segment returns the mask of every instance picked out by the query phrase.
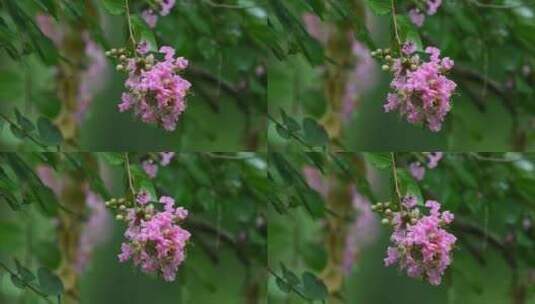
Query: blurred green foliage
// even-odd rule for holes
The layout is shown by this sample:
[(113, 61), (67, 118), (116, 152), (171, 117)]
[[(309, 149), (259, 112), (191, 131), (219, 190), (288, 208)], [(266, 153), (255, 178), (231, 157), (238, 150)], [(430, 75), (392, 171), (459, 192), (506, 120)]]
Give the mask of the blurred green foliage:
[[(353, 37), (371, 50), (379, 47), (392, 49), (396, 46), (390, 1), (371, 0), (367, 1), (340, 0), (336, 1), (276, 1), (270, 20), (280, 37), (280, 44), (285, 47), (281, 55), (271, 57), (268, 79), (268, 103), (271, 116), (268, 138), (274, 148), (283, 148), (287, 143), (276, 130), (276, 123), (281, 109), (298, 120), (307, 117), (316, 118), (327, 130), (337, 123), (341, 123), (341, 130), (330, 132), (332, 146), (347, 151), (423, 151), (438, 150), (461, 151), (492, 151), (531, 150), (533, 145), (533, 89), (535, 81), (535, 52), (533, 48), (535, 19), (533, 1), (481, 1), (463, 0), (443, 1), (436, 15), (426, 17), (423, 28), (415, 28), (406, 17), (414, 1), (395, 1), (399, 35), (402, 40), (408, 39), (416, 42), (418, 46), (437, 46), (443, 54), (456, 62), (450, 77), (459, 85), (452, 99), (453, 107), (441, 132), (433, 133), (421, 126), (410, 125), (395, 113), (384, 113), (383, 106), (389, 89), (390, 73), (381, 71), (375, 63), (365, 75), (347, 80), (340, 76), (363, 64), (362, 59), (354, 54), (344, 57), (345, 52), (350, 52), (349, 43), (340, 43), (340, 37)], [(343, 103), (342, 95), (337, 95), (336, 90), (348, 84), (371, 83), (352, 93), (357, 103), (350, 113), (334, 105)], [(306, 25), (327, 38), (327, 46), (304, 33), (297, 35), (288, 30), (290, 22), (294, 28), (305, 29), (304, 15), (317, 16), (318, 24)], [(338, 110), (350, 115), (348, 121), (337, 121)], [(378, 74), (377, 80), (369, 82), (373, 74)], [(310, 48), (318, 57), (311, 57)]]
[[(158, 158), (158, 153), (129, 153), (130, 172), (136, 189), (146, 189), (158, 196), (169, 195), (191, 213), (183, 225), (193, 234), (188, 245), (186, 261), (181, 265), (175, 282), (169, 283), (156, 276), (142, 273), (131, 263), (119, 263), (117, 256), (126, 226), (118, 221), (107, 223), (111, 227), (101, 236), (106, 242), (95, 247), (84, 271), (78, 274), (80, 280), (79, 303), (144, 303), (151, 300), (161, 303), (265, 303), (266, 285), (267, 234), (265, 207), (270, 184), (266, 177), (266, 159), (262, 154), (248, 153), (178, 153), (169, 166), (160, 166), (156, 178), (150, 179), (141, 167), (141, 162), (149, 157)], [(61, 275), (69, 261), (65, 246), (60, 238), (66, 234), (62, 225), (65, 216), (83, 225), (92, 214), (87, 205), (81, 215), (76, 207), (86, 202), (69, 201), (67, 194), (73, 191), (66, 187), (59, 195), (44, 185), (35, 173), (37, 167), (47, 166), (53, 170), (64, 186), (85, 187), (87, 182), (90, 189), (106, 200), (112, 197), (129, 197), (125, 153), (2, 153), (0, 158), (0, 263), (14, 269), (13, 258), (17, 258), (31, 272), (37, 273), (38, 267), (46, 267)], [(3, 267), (0, 271), (0, 303), (44, 303), (22, 284), (14, 285)], [(45, 285), (48, 294), (56, 294), (55, 282)], [(64, 294), (63, 299), (70, 302), (71, 294)]]
[[(443, 208), (456, 214), (451, 229), (458, 239), (453, 255), (453, 260), (440, 287), (433, 287), (426, 282), (409, 278), (394, 267), (385, 267), (383, 261), (391, 230), (388, 226), (381, 227), (378, 239), (367, 245), (361, 242), (351, 245), (346, 237), (358, 237), (347, 230), (362, 214), (351, 205), (350, 189), (355, 189), (372, 203), (397, 200), (393, 180), (391, 153), (327, 153), (294, 151), (285, 153), (274, 153), (269, 157), (273, 160), (268, 170), (277, 191), (273, 194), (268, 215), (268, 264), (273, 273), (268, 282), (268, 296), (270, 303), (306, 303), (305, 297), (294, 290), (289, 290), (277, 282), (277, 275), (282, 276), (286, 270), (298, 274), (304, 271), (312, 271), (330, 287), (330, 294), (324, 297), (328, 303), (408, 303), (418, 302), (447, 303), (535, 303), (533, 272), (535, 266), (534, 203), (535, 168), (534, 155), (517, 153), (446, 153), (436, 168), (427, 170), (421, 183), (417, 181), (409, 174), (409, 164), (418, 161), (425, 164), (425, 153), (395, 153), (396, 169), (402, 195), (409, 193), (417, 196), (420, 205), (425, 200), (438, 200)], [(343, 270), (341, 253), (356, 245), (357, 254), (349, 272)], [(319, 175), (304, 174), (304, 168), (314, 168)], [(370, 222), (370, 227), (359, 227), (373, 232)], [(327, 192), (318, 193), (318, 188)]]
[[(114, 63), (108, 60), (106, 71), (98, 76), (105, 84), (100, 90), (92, 92), (94, 97), (83, 120), (77, 123), (75, 139), (64, 144), (66, 148), (85, 151), (113, 151), (130, 150), (153, 151), (163, 150), (212, 151), (265, 150), (266, 77), (268, 44), (263, 38), (266, 34), (266, 10), (263, 1), (240, 0), (228, 7), (209, 0), (197, 1), (179, 0), (168, 16), (159, 18), (156, 28), (152, 31), (140, 17), (143, 10), (147, 9), (151, 1), (129, 0), (134, 35), (139, 39), (154, 41), (158, 46), (169, 45), (176, 49), (177, 55), (189, 59), (190, 67), (183, 76), (193, 84), (187, 110), (182, 116), (177, 130), (170, 133), (142, 123), (127, 113), (119, 113), (117, 109), (126, 76), (114, 71)], [(89, 59), (77, 53), (76, 45), (65, 43), (58, 47), (40, 31), (35, 20), (38, 14), (50, 15), (61, 30), (82, 38), (86, 33), (104, 49), (128, 47), (128, 30), (124, 1), (104, 1), (100, 0), (82, 1), (19, 1), (9, 0), (0, 3), (0, 44), (1, 48), (0, 81), (0, 112), (9, 119), (16, 107), (34, 123), (41, 115), (51, 119), (62, 129), (61, 113), (66, 110), (71, 117), (77, 115), (72, 108), (72, 101), (65, 97), (67, 90), (64, 79), (65, 70), (72, 68), (70, 79), (76, 79), (90, 63)], [(4, 150), (12, 150), (20, 147), (27, 150), (47, 149), (31, 141), (20, 141), (25, 135), (3, 130), (0, 136), (0, 147)]]

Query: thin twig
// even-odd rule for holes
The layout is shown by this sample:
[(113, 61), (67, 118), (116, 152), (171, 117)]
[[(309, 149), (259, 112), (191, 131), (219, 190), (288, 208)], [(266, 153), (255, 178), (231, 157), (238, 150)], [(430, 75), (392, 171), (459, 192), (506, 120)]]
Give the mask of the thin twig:
[(132, 44), (134, 51), (136, 48), (136, 43), (134, 35), (131, 21), (131, 17), (129, 7), (129, 0), (125, 0), (125, 8), (127, 17), (127, 21), (129, 32), (129, 34)]
[(132, 199), (135, 199), (136, 195), (136, 192), (133, 185), (133, 178), (131, 172), (130, 164), (128, 154), (128, 152), (126, 152), (125, 154), (124, 152), (125, 163), (127, 174), (127, 176), (129, 188), (132, 194)]
[(395, 36), (396, 39), (398, 44), (398, 47), (401, 51), (401, 47), (402, 43), (399, 35), (397, 22), (396, 17), (396, 10), (394, 0), (391, 0), (392, 15), (393, 21), (394, 30)]
[(395, 156), (393, 152), (391, 154), (390, 152), (391, 158), (392, 168), (392, 172), (394, 180), (395, 187), (395, 191), (398, 198), (398, 201), (400, 205), (400, 208), (402, 208), (401, 199), (402, 198), (400, 190), (397, 172), (396, 164), (395, 160)]

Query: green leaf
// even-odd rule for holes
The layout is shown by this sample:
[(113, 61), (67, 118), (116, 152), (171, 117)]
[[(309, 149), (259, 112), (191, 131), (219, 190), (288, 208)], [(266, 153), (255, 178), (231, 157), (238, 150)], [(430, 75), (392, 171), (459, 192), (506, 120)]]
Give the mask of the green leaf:
[(113, 152), (103, 152), (99, 154), (104, 158), (105, 161), (111, 165), (115, 166), (122, 165), (124, 161), (124, 159), (121, 153)]
[(298, 132), (300, 129), (301, 128), (298, 122), (293, 118), (288, 116), (285, 111), (281, 108), (280, 110), (281, 116), (283, 120), (283, 123), (290, 132)]
[(391, 5), (390, 0), (366, 0), (366, 1), (372, 12), (376, 14), (377, 15), (384, 15), (390, 13), (391, 9)]
[(15, 137), (19, 139), (23, 139), (27, 136), (26, 135), (21, 128), (14, 124), (11, 124), (10, 126), (10, 130)]
[[(312, 190), (306, 191), (306, 189), (302, 195), (302, 198), (304, 201), (306, 207), (310, 214), (315, 218), (320, 218), (324, 216), (325, 212), (325, 208), (323, 200), (319, 193), (315, 192), (317, 191)], [(303, 192), (299, 192), (300, 194)]]
[(329, 139), (328, 135), (324, 128), (313, 119), (311, 118), (305, 118), (303, 121), (303, 125), (304, 137), (305, 141), (310, 144), (316, 146), (322, 146), (328, 143)]
[(23, 115), (22, 115), (18, 109), (15, 109), (14, 112), (15, 112), (16, 120), (20, 128), (26, 132), (27, 133), (29, 133), (36, 129), (35, 128), (34, 124), (32, 123), (30, 119), (29, 119)]
[(145, 22), (139, 16), (135, 15), (131, 19), (133, 32), (135, 38), (137, 42), (146, 41), (149, 46), (149, 51), (157, 51), (158, 47), (154, 34)]
[(45, 266), (50, 269), (56, 269), (59, 267), (61, 260), (61, 254), (59, 249), (57, 245), (53, 242), (41, 242), (34, 246), (34, 253), (41, 265)]
[(52, 296), (60, 295), (63, 291), (63, 284), (59, 277), (57, 276), (48, 269), (44, 267), (40, 267), (37, 273), (39, 285), (42, 292), (48, 295), (54, 295)]
[(402, 43), (409, 41), (413, 42), (416, 46), (418, 51), (423, 51), (423, 44), (419, 34), (419, 31), (409, 19), (406, 15), (396, 15), (396, 18), (398, 26), (399, 35)]
[(26, 286), (23, 280), (22, 280), (16, 275), (12, 274), (10, 277), (13, 284), (13, 285), (17, 287), (17, 288), (24, 289)]
[(287, 282), (280, 278), (276, 278), (276, 283), (279, 289), (284, 292), (287, 293), (291, 291), (291, 287)]
[(34, 185), (33, 190), (34, 195), (38, 202), (44, 215), (51, 217), (56, 216), (58, 211), (58, 202), (54, 193), (51, 189), (46, 186), (42, 185)]
[(310, 7), (311, 7), (315, 14), (317, 14), (321, 19), (325, 11), (325, 1), (323, 0), (306, 0), (306, 1)]
[(113, 15), (119, 15), (124, 13), (125, 11), (125, 1), (123, 0), (102, 0), (103, 5), (107, 12)]
[(52, 16), (56, 19), (57, 19), (57, 11), (56, 6), (54, 2), (56, 1), (52, 0), (38, 0), (38, 2), (42, 8), (43, 8)]
[(300, 282), (299, 277), (293, 272), (286, 267), (285, 264), (281, 263), (282, 273), (283, 271), (283, 276), (286, 281), (286, 283), (290, 285), (291, 286), (297, 286)]
[(404, 169), (398, 171), (398, 175), (400, 184), (401, 191), (404, 196), (409, 195), (415, 196), (419, 205), (423, 205), (423, 196), (422, 194), (419, 186), (415, 179), (405, 170)]
[(391, 166), (391, 157), (390, 153), (365, 153), (365, 157), (368, 162), (373, 166), (379, 169), (383, 169), (390, 168)]
[(321, 271), (326, 266), (327, 262), (327, 253), (325, 249), (321, 244), (311, 243), (306, 243), (301, 250), (301, 253), (306, 264), (313, 269), (317, 271)]
[(17, 272), (19, 275), (19, 276), (24, 282), (29, 283), (35, 280), (35, 275), (27, 268), (20, 264), (20, 262), (16, 259), (15, 258), (16, 269), (17, 267)]
[(216, 55), (219, 48), (216, 41), (213, 40), (206, 37), (201, 37), (197, 42), (197, 47), (200, 51), (201, 55), (206, 59), (208, 59), (212, 58)]
[(290, 139), (291, 137), (291, 135), (289, 131), (284, 127), (280, 125), (277, 125), (276, 128), (277, 134), (283, 138), (286, 139)]
[(63, 137), (60, 131), (48, 118), (42, 116), (38, 119), (37, 126), (40, 138), (45, 144), (52, 145), (59, 145), (63, 141)]
[(321, 300), (325, 299), (328, 295), (328, 291), (326, 285), (318, 278), (310, 272), (304, 272), (302, 276), (303, 284), (303, 290), (306, 297), (315, 300)]

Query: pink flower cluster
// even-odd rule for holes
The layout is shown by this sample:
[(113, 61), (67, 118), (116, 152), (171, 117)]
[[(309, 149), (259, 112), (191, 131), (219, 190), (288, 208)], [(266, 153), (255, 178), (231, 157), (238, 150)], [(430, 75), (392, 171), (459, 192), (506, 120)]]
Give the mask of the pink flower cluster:
[[(142, 167), (146, 174), (151, 178), (155, 178), (158, 172), (159, 167), (155, 160), (151, 158), (147, 159), (142, 162)], [(164, 167), (169, 165), (171, 161), (174, 157), (175, 156), (175, 152), (160, 152), (159, 155), (160, 161), (159, 159), (159, 164)]]
[(426, 14), (430, 16), (435, 14), (442, 3), (442, 0), (426, 0), (421, 6), (421, 8), (419, 7), (412, 8), (409, 12), (409, 17), (410, 19), (416, 26), (421, 27), (423, 24), (425, 20), (425, 16)]
[(385, 69), (389, 69), (394, 73), (394, 78), (391, 83), (391, 87), (395, 92), (389, 93), (384, 108), (387, 113), (396, 110), (400, 112), (401, 116), (405, 116), (408, 122), (414, 124), (421, 123), (425, 123), (431, 131), (436, 132), (441, 130), (443, 121), (451, 108), (450, 98), (456, 87), (456, 83), (447, 78), (444, 74), (453, 67), (454, 63), (449, 57), (439, 58), (440, 50), (434, 47), (427, 47), (425, 51), (429, 56), (429, 62), (422, 62), (417, 54), (414, 54), (415, 48), (413, 44), (409, 42), (403, 46), (401, 58), (391, 59), (390, 55), (384, 56), (392, 61), (392, 66), (385, 65)]
[(408, 276), (414, 278), (425, 278), (433, 285), (439, 285), (443, 274), (451, 262), (451, 258), (450, 253), (456, 241), (456, 237), (445, 230), (444, 226), (451, 223), (454, 219), (454, 215), (448, 211), (440, 212), (440, 204), (435, 201), (427, 201), (425, 205), (429, 210), (429, 214), (425, 216), (414, 216), (410, 217), (406, 214), (419, 214), (419, 210), (416, 207), (416, 199), (412, 197), (406, 197), (403, 203), (407, 211), (394, 212), (392, 219), (394, 230), (390, 240), (394, 243), (387, 250), (387, 255), (384, 260), (386, 267), (398, 263), (401, 270), (405, 270)]
[[(142, 12), (142, 17), (149, 26), (150, 28), (154, 28), (156, 25), (158, 18), (158, 16), (155, 10), (151, 8), (147, 9)], [(164, 16), (168, 15), (175, 4), (175, 0), (156, 0), (156, 5), (159, 6), (159, 15)]]
[(188, 211), (181, 207), (174, 208), (175, 201), (170, 197), (164, 196), (160, 197), (159, 202), (164, 204), (164, 211), (156, 211), (153, 204), (149, 204), (150, 199), (146, 193), (137, 196), (136, 207), (130, 208), (126, 210), (126, 220), (128, 227), (124, 235), (126, 239), (121, 246), (121, 253), (117, 256), (122, 263), (132, 259), (135, 265), (140, 267), (143, 272), (148, 273), (156, 273), (161, 274), (166, 281), (174, 281), (179, 267), (186, 257), (185, 252), (186, 246), (190, 237), (190, 233), (179, 225), (188, 215)]
[[(174, 58), (175, 50), (169, 46), (165, 46), (160, 48), (159, 52), (164, 54), (164, 60), (155, 62), (154, 55), (150, 54), (145, 57), (126, 58), (122, 57), (125, 63), (126, 67), (120, 64), (117, 69), (126, 69), (128, 73), (128, 78), (124, 84), (129, 91), (122, 94), (122, 101), (118, 106), (121, 112), (127, 111), (133, 109), (135, 115), (141, 119), (144, 123), (156, 123), (168, 131), (174, 131), (179, 117), (186, 108), (186, 103), (185, 98), (191, 86), (190, 82), (181, 77), (178, 73), (188, 67), (188, 61), (182, 57)], [(137, 49), (137, 53), (142, 56), (148, 54), (148, 46), (147, 42), (142, 42)]]
[[(411, 174), (417, 181), (421, 181), (424, 177), (425, 176), (426, 168), (418, 161), (414, 162), (412, 162), (409, 166), (409, 170)], [(443, 156), (443, 152), (428, 152), (430, 153), (426, 153), (428, 162), (427, 163), (427, 168), (432, 169), (436, 167)]]

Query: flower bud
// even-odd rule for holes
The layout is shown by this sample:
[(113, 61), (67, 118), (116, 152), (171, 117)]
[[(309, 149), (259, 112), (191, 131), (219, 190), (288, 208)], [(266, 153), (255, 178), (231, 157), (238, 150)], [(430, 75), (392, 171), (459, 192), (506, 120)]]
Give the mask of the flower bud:
[(127, 59), (127, 57), (123, 54), (119, 56), (119, 60), (123, 61)]
[(388, 208), (388, 209), (385, 210), (385, 214), (387, 215), (391, 215), (392, 214), (392, 210)]
[(124, 216), (120, 214), (118, 214), (117, 216), (116, 214), (116, 219), (119, 220), (123, 220), (124, 218)]
[(388, 71), (389, 70), (389, 66), (385, 64), (386, 65), (382, 65), (381, 69), (384, 71)]
[(124, 70), (124, 66), (122, 64), (118, 64), (116, 67), (116, 70), (119, 71), (123, 71)]
[(381, 221), (382, 224), (386, 225), (390, 223), (390, 222), (387, 218), (383, 218)]
[(386, 55), (385, 58), (385, 60), (390, 61), (392, 60), (392, 56), (390, 55)]

